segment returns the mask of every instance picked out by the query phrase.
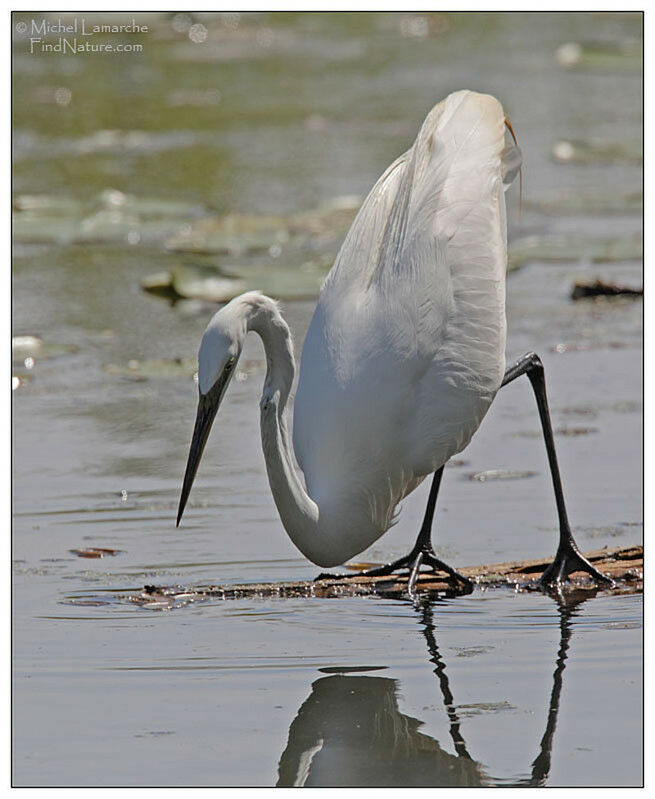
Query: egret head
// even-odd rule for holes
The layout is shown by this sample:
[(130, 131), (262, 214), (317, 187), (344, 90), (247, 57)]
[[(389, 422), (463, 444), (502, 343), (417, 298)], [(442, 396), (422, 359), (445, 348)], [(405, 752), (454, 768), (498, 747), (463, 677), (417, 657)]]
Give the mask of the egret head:
[(236, 367), (247, 331), (247, 321), (241, 305), (233, 301), (217, 312), (210, 322), (202, 338), (198, 359), (199, 363), (198, 375), (199, 397), (196, 420), (185, 473), (177, 518), (177, 526), (180, 521), (216, 414)]

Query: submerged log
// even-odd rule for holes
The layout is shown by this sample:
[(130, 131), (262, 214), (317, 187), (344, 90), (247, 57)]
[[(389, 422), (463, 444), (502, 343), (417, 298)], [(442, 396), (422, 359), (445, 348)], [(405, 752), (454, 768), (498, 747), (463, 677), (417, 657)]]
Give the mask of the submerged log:
[[(237, 585), (188, 587), (174, 586), (145, 586), (141, 593), (127, 597), (127, 601), (154, 609), (166, 609), (208, 599), (288, 598), (293, 597), (333, 598), (373, 596), (388, 598), (407, 598), (407, 573), (375, 577), (352, 574), (335, 576), (315, 581), (241, 584)], [(585, 557), (616, 583), (612, 588), (601, 588), (585, 573), (573, 573), (568, 583), (561, 588), (562, 592), (615, 594), (640, 593), (643, 589), (643, 546), (606, 548), (584, 553)], [(461, 568), (460, 572), (471, 579), (480, 590), (505, 586), (517, 591), (539, 591), (538, 579), (551, 560), (546, 558)], [(469, 593), (465, 586), (454, 583), (445, 573), (421, 572), (417, 584), (417, 591), (422, 597), (455, 597)]]

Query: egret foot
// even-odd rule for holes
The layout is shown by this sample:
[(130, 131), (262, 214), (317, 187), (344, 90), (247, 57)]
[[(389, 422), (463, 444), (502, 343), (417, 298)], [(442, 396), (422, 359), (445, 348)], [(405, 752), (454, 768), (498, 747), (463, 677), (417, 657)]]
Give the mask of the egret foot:
[(315, 582), (324, 579), (354, 579), (364, 576), (384, 576), (389, 575), (401, 569), (409, 569), (408, 593), (411, 597), (415, 595), (415, 590), (421, 565), (431, 566), (432, 571), (442, 571), (446, 573), (456, 582), (461, 583), (467, 593), (471, 593), (474, 587), (474, 583), (441, 560), (437, 558), (430, 544), (419, 547), (414, 547), (409, 554), (395, 561), (376, 567), (361, 571), (338, 575), (326, 573), (321, 573), (316, 577)]
[(598, 570), (579, 552), (574, 542), (570, 540), (561, 542), (553, 561), (544, 571), (539, 581), (541, 587), (547, 589), (556, 586), (567, 580), (571, 573), (577, 571), (584, 571), (600, 584), (610, 587), (615, 585), (613, 581)]

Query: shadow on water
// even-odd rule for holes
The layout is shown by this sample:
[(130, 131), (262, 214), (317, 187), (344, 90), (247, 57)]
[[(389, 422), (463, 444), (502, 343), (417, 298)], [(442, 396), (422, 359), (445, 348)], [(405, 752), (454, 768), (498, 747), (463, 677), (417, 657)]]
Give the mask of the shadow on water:
[(572, 635), (572, 622), (580, 607), (589, 597), (561, 597), (556, 598), (560, 633), (545, 730), (529, 775), (513, 780), (500, 780), (488, 775), (482, 763), (474, 759), (468, 751), (454, 697), (450, 688), (445, 661), (439, 651), (433, 601), (417, 606), (421, 629), (438, 682), (443, 706), (449, 721), (449, 731), (454, 754), (447, 752), (438, 741), (418, 730), (423, 722), (402, 713), (398, 706), (399, 681), (389, 678), (347, 674), (337, 674), (315, 680), (310, 695), (300, 708), (290, 728), (287, 745), (279, 761), (277, 787), (468, 787), (498, 785), (522, 787), (545, 787), (551, 766), (551, 755), (558, 716), (565, 668)]

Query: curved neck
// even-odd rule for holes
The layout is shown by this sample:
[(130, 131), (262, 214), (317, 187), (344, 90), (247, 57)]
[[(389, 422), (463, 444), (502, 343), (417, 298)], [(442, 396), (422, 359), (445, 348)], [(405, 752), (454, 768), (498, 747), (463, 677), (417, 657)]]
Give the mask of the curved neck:
[(287, 420), (287, 403), (295, 373), (293, 346), (290, 331), (274, 302), (262, 296), (262, 304), (251, 313), (247, 329), (257, 332), (263, 341), (267, 362), (267, 371), (260, 405), (262, 443), (270, 487), (283, 524), (295, 546), (307, 557), (315, 562), (319, 559), (321, 538), (318, 530), (319, 508), (306, 491), (298, 469), (290, 442)]

